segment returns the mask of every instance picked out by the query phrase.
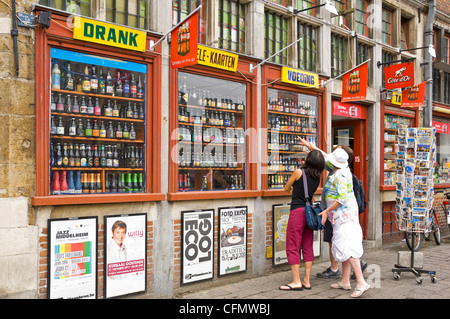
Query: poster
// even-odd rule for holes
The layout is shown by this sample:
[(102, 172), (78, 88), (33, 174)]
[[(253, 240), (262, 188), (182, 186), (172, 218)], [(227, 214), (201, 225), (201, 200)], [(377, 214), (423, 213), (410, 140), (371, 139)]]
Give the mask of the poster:
[(276, 265), (287, 264), (286, 247), (286, 233), (289, 216), (290, 210), (290, 204), (286, 204), (284, 205), (274, 205), (272, 211), (273, 209), (273, 264)]
[(146, 271), (147, 267), (146, 263), (147, 221), (147, 214), (132, 214), (130, 215), (125, 215), (105, 216), (104, 220), (105, 256), (105, 297), (108, 298), (146, 291)]
[(368, 68), (368, 60), (366, 62), (343, 75), (342, 86), (342, 95), (341, 102), (345, 102), (364, 101), (366, 98), (367, 90)]
[(197, 64), (198, 31), (199, 11), (196, 11), (192, 16), (187, 19), (178, 27), (171, 32), (171, 68), (179, 68), (191, 65)]
[(219, 276), (229, 274), (246, 271), (247, 263), (247, 223), (248, 211), (247, 207), (233, 207), (231, 208), (219, 208), (219, 255), (218, 253)]
[(97, 217), (58, 219), (48, 220), (49, 241), (48, 256), (48, 299), (97, 299)]
[(418, 107), (423, 105), (424, 103), (425, 94), (426, 88), (426, 81), (423, 82), (415, 86), (409, 88), (403, 91), (402, 92), (402, 98), (401, 107)]
[(181, 284), (185, 284), (213, 278), (213, 274), (214, 224), (214, 209), (207, 209), (209, 210), (189, 211), (181, 212), (182, 222), (182, 255)]

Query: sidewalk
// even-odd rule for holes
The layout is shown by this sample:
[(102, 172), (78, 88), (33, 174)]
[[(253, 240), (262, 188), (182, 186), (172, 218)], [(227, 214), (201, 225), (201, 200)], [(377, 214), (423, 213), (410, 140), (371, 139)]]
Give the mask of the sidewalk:
[[(432, 283), (430, 276), (426, 274), (420, 275), (423, 279), (422, 284), (417, 284), (415, 275), (410, 272), (402, 272), (399, 280), (394, 279), (392, 270), (397, 262), (397, 251), (409, 251), (404, 242), (394, 246), (377, 250), (365, 252), (362, 259), (366, 261), (368, 266), (364, 274), (366, 281), (374, 287), (364, 294), (360, 299), (450, 299), (450, 237), (442, 238), (442, 244), (438, 246), (433, 239), (429, 242), (423, 241), (419, 252), (423, 252), (423, 269), (436, 272), (436, 283)], [(182, 294), (177, 298), (184, 299), (354, 299), (349, 297), (353, 290), (349, 291), (330, 288), (330, 284), (335, 283), (334, 279), (319, 279), (315, 275), (329, 267), (329, 262), (313, 263), (311, 281), (312, 290), (292, 291), (282, 291), (277, 288), (284, 284), (291, 282), (292, 278), (290, 270), (277, 272), (261, 277), (249, 279), (236, 283), (216, 287), (191, 293)], [(352, 280), (352, 289), (356, 286), (356, 280)], [(303, 277), (304, 269), (301, 264), (301, 276)]]

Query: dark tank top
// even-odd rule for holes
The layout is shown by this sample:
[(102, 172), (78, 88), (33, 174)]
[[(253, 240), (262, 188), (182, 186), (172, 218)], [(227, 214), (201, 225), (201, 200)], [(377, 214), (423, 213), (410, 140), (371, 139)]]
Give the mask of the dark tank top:
[[(291, 210), (301, 207), (305, 207), (306, 205), (305, 193), (303, 185), (303, 181), (305, 170), (304, 173), (298, 180), (294, 182), (293, 186), (291, 206)], [(310, 200), (312, 199), (314, 194), (318, 187), (320, 182), (320, 177), (314, 178), (307, 176), (307, 183), (309, 196)]]

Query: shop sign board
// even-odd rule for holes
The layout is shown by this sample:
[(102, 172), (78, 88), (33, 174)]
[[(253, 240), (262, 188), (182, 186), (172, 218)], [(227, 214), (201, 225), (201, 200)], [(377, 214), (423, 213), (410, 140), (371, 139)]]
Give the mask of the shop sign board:
[(364, 101), (366, 98), (367, 90), (368, 68), (368, 61), (358, 67), (353, 69), (349, 71), (343, 75), (342, 86), (342, 95), (341, 102), (345, 102)]
[(319, 79), (318, 74), (313, 73), (300, 70), (286, 67), (282, 67), (281, 74), (281, 81), (287, 83), (294, 84), (306, 87), (316, 87), (319, 83)]
[(406, 62), (407, 63), (402, 63), (394, 65), (389, 65), (384, 68), (385, 84), (385, 89), (394, 89), (399, 88), (410, 87), (414, 85), (414, 63), (410, 63)]
[(146, 292), (146, 267), (147, 214), (129, 214), (123, 215), (105, 216), (104, 220), (105, 256), (105, 297), (108, 298), (142, 292)]
[(236, 72), (238, 64), (238, 55), (228, 52), (208, 47), (202, 45), (198, 45), (197, 56), (197, 62), (198, 64), (220, 69), (227, 70), (227, 71)]
[(426, 88), (426, 81), (425, 81), (415, 86), (414, 86), (402, 91), (402, 98), (401, 107), (418, 107), (423, 105), (424, 103), (425, 94)]
[(397, 92), (392, 92), (392, 94), (391, 103), (397, 105), (401, 105), (402, 99), (402, 94)]
[(449, 134), (450, 127), (449, 123), (434, 121), (432, 121), (433, 126), (436, 130), (436, 133), (447, 134)]
[(361, 119), (362, 117), (362, 112), (361, 107), (352, 103), (344, 103), (337, 101), (333, 101), (333, 115), (343, 116), (345, 117)]
[(97, 297), (97, 217), (86, 217), (84, 218), (56, 219), (48, 220), (49, 239), (48, 258), (48, 299), (93, 299)]
[(193, 15), (184, 21), (181, 25), (174, 29), (171, 33), (171, 68), (178, 68), (187, 66), (197, 64), (198, 31), (199, 11), (196, 11)]
[(182, 225), (181, 239), (182, 243), (181, 260), (182, 267), (181, 272), (181, 284), (186, 284), (213, 278), (214, 256), (214, 209), (206, 209), (208, 210), (184, 211), (181, 212), (182, 218)]
[(248, 210), (246, 206), (242, 207), (219, 208), (219, 252), (218, 261), (219, 276), (229, 274), (246, 271), (247, 263), (247, 224)]
[(85, 41), (132, 50), (144, 52), (146, 47), (146, 32), (113, 24), (103, 22), (85, 18), (76, 15), (74, 19), (73, 36), (74, 39)]

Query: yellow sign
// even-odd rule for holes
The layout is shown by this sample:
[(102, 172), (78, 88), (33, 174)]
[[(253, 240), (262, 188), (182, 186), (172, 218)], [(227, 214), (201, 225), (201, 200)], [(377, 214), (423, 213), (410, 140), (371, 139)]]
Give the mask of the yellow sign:
[(401, 105), (402, 101), (402, 93), (393, 92), (391, 100), (391, 103), (397, 105)]
[(197, 54), (197, 63), (203, 65), (226, 70), (236, 72), (238, 63), (238, 55), (231, 53), (211, 48), (200, 45), (198, 45)]
[(146, 32), (98, 21), (84, 18), (76, 16), (74, 20), (73, 37), (75, 39), (91, 42), (127, 49), (144, 52), (146, 44)]
[(303, 86), (310, 87), (314, 87), (319, 85), (319, 79), (318, 74), (313, 73), (300, 70), (286, 67), (282, 67), (281, 74), (281, 81), (284, 82)]

